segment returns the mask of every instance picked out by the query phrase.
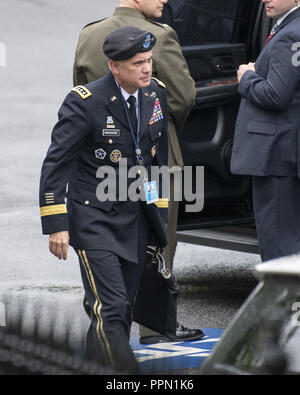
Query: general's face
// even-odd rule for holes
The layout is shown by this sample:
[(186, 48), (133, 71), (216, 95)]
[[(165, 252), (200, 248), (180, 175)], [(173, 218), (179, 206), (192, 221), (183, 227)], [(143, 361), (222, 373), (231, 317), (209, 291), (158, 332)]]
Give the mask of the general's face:
[(147, 18), (152, 20), (160, 18), (162, 16), (163, 10), (164, 5), (169, 1), (167, 0), (136, 0), (138, 4), (140, 10)]
[(298, 0), (262, 0), (265, 5), (267, 16), (271, 18), (278, 18), (282, 16), (294, 7), (298, 5)]
[(117, 61), (110, 61), (111, 69), (116, 79), (125, 90), (129, 93), (134, 93), (137, 89), (146, 87), (150, 85), (152, 73), (152, 51), (147, 51), (149, 52), (139, 53), (130, 59), (123, 61), (115, 62)]

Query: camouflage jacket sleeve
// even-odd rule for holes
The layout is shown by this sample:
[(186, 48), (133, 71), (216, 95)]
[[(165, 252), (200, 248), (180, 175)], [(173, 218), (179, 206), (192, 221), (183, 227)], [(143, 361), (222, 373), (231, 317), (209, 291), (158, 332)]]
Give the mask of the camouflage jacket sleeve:
[(77, 46), (76, 48), (74, 61), (73, 68), (73, 86), (82, 85), (86, 85), (84, 84), (88, 83), (87, 79), (81, 67), (79, 67), (80, 51), (80, 50), (82, 46), (82, 42), (85, 40), (83, 39), (84, 33), (84, 28), (80, 33)]
[(73, 67), (73, 86), (84, 85), (88, 83), (89, 82), (84, 72), (82, 67), (79, 67), (79, 60), (81, 59), (80, 54), (80, 50), (83, 44), (81, 43), (85, 40), (83, 39), (84, 31), (81, 31), (78, 42), (75, 54), (75, 57)]

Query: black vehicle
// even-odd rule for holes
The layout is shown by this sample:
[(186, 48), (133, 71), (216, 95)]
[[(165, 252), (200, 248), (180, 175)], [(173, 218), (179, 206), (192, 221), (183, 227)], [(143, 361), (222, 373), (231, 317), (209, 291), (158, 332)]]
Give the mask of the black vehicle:
[(204, 186), (205, 193), (203, 210), (197, 213), (185, 213), (185, 201), (180, 206), (178, 229), (178, 240), (186, 242), (253, 253), (258, 253), (258, 247), (252, 205), (251, 178), (232, 175), (229, 168), (235, 124), (240, 102), (240, 98), (237, 92), (237, 70), (240, 64), (255, 61), (271, 29), (272, 21), (266, 17), (263, 4), (260, 0), (169, 0), (161, 22), (168, 23), (176, 30), (192, 76), (196, 82), (197, 92), (196, 105), (187, 121), (179, 139), (181, 145), (185, 166), (204, 166), (205, 177)]
[(300, 342), (300, 293), (299, 286), (300, 282), (299, 255), (286, 257), (256, 266), (256, 275), (260, 282), (242, 306), (224, 333), (221, 340), (207, 359), (201, 369), (201, 374), (218, 375), (300, 375), (300, 356), (299, 352)]

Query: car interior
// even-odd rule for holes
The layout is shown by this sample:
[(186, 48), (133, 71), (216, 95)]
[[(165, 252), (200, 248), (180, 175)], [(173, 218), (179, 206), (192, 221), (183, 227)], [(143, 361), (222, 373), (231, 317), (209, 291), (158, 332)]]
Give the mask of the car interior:
[[(263, 3), (259, 0), (168, 0), (161, 22), (171, 25), (176, 31), (191, 74), (195, 82), (197, 90), (196, 104), (179, 136), (185, 166), (204, 166), (204, 209), (197, 213), (186, 213), (184, 201), (180, 205), (178, 230), (196, 229), (223, 226), (239, 226), (241, 231), (246, 228), (255, 236), (255, 228), (252, 205), (251, 181), (249, 177), (232, 175), (230, 171), (230, 161), (235, 123), (239, 107), (240, 99), (238, 92), (237, 71), (240, 64), (254, 62), (265, 42), (273, 22), (266, 18)], [(193, 180), (194, 187), (196, 182), (196, 171)]]

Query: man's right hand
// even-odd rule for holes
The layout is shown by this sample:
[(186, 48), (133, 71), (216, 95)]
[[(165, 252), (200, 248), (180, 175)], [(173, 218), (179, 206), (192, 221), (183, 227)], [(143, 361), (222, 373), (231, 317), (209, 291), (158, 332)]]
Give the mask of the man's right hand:
[(69, 243), (69, 232), (67, 231), (63, 231), (59, 232), (50, 234), (49, 239), (49, 251), (59, 259), (63, 259), (66, 260), (67, 258), (68, 249)]
[(241, 80), (241, 79), (245, 73), (245, 72), (250, 70), (254, 72), (256, 72), (255, 63), (250, 62), (250, 63), (246, 64), (248, 65), (244, 64), (240, 65), (240, 66), (237, 73), (238, 79), (239, 84)]

